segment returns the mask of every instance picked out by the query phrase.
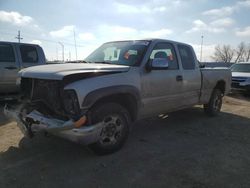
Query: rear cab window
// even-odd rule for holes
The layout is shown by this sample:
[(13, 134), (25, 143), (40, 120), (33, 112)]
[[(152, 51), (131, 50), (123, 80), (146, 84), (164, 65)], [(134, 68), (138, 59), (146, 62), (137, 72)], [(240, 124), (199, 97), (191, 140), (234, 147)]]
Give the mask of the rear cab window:
[(34, 46), (26, 45), (22, 45), (21, 44), (20, 49), (21, 54), (22, 62), (29, 63), (37, 63), (38, 61), (38, 56), (36, 48)]
[(13, 62), (14, 64), (15, 60), (15, 56), (14, 51), (12, 46), (8, 44), (0, 44), (0, 62)]
[(168, 70), (174, 70), (179, 69), (179, 68), (174, 47), (172, 44), (168, 43), (158, 43), (154, 48), (151, 53), (150, 58), (150, 60), (152, 60), (156, 58), (166, 58), (168, 60), (169, 64)]
[(195, 69), (195, 58), (193, 52), (189, 46), (183, 45), (178, 45), (178, 48), (181, 60), (182, 66), (184, 70), (191, 70)]

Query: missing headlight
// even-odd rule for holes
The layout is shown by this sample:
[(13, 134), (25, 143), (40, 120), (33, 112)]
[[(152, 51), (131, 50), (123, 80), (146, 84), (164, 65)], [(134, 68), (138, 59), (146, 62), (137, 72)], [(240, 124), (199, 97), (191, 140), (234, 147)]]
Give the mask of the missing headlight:
[(78, 119), (80, 115), (80, 112), (78, 99), (75, 91), (73, 90), (64, 90), (63, 95), (63, 99), (64, 109), (66, 113), (68, 113), (69, 116), (73, 119)]

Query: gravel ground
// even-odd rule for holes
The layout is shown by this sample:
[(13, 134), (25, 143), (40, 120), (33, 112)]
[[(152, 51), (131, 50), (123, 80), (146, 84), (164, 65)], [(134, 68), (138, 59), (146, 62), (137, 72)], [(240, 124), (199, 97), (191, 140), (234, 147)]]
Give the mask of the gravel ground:
[(100, 157), (95, 155), (85, 147), (59, 138), (38, 136), (32, 139), (24, 138), (14, 122), (8, 120), (0, 113), (0, 188), (17, 187), (28, 187), (32, 188), (49, 187), (59, 187), (63, 188), (74, 187), (98, 188), (107, 187), (146, 187), (151, 188), (156, 187), (199, 188), (216, 187), (237, 188), (250, 187), (250, 99), (233, 96), (225, 97), (222, 112), (218, 117), (212, 118), (208, 117), (203, 113), (203, 109), (199, 106), (169, 114), (166, 119), (152, 118), (136, 122), (127, 143), (122, 150), (114, 154)]

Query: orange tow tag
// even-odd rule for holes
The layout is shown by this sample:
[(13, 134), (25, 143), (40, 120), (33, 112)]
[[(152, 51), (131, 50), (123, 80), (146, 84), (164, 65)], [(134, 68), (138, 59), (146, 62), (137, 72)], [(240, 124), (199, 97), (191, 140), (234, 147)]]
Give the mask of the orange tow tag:
[(74, 122), (74, 124), (75, 128), (79, 128), (84, 125), (87, 121), (87, 117), (85, 116), (81, 117), (78, 121)]

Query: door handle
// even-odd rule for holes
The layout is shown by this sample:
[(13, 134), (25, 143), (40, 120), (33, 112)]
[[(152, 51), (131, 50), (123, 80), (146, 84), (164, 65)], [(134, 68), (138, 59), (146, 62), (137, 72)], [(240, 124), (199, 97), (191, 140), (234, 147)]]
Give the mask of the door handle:
[(183, 81), (183, 76), (181, 75), (177, 75), (176, 77), (176, 81)]
[(7, 66), (9, 67), (4, 67), (5, 69), (12, 70), (17, 69), (17, 67), (11, 66)]

